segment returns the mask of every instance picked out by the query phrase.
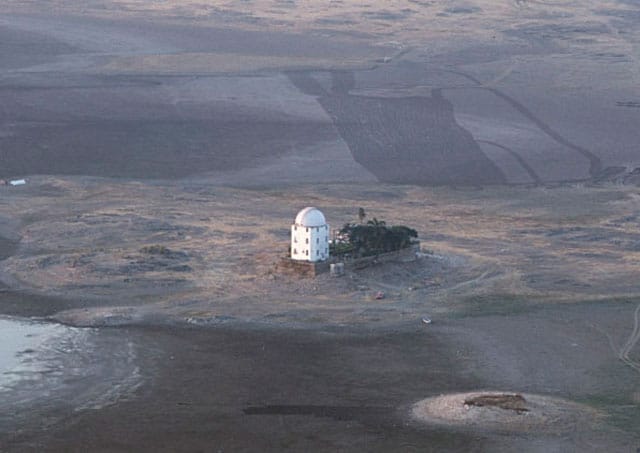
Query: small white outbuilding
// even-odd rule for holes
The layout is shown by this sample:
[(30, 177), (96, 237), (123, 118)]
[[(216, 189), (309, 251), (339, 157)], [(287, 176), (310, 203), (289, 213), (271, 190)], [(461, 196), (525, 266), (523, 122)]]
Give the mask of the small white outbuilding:
[(314, 207), (307, 207), (300, 211), (297, 215), (291, 227), (291, 259), (310, 262), (323, 261), (329, 258), (329, 227), (322, 212)]

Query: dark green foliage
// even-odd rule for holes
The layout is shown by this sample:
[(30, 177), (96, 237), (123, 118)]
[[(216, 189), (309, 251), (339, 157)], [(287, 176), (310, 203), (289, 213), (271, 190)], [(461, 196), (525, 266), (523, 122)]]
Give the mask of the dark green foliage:
[(373, 219), (368, 221), (367, 224), (368, 225), (376, 227), (383, 227), (387, 224), (386, 223), (385, 221), (380, 221), (376, 218), (374, 217)]
[(351, 253), (354, 251), (354, 247), (352, 244), (348, 243), (331, 243), (330, 246), (330, 254), (333, 256), (342, 255), (346, 254)]
[(369, 256), (399, 250), (410, 246), (412, 239), (417, 238), (418, 235), (416, 230), (405, 226), (397, 226), (387, 227), (385, 222), (374, 218), (363, 225), (347, 224), (340, 230), (340, 234), (347, 239), (347, 242), (358, 255), (363, 256)]

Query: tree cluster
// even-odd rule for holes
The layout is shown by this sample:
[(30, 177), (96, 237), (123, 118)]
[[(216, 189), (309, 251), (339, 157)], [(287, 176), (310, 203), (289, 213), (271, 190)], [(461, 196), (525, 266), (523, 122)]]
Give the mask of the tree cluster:
[(374, 218), (365, 224), (345, 224), (340, 231), (340, 236), (344, 238), (349, 245), (351, 250), (355, 251), (359, 256), (370, 256), (388, 252), (395, 251), (408, 247), (418, 235), (416, 230), (402, 225), (387, 227), (385, 222)]

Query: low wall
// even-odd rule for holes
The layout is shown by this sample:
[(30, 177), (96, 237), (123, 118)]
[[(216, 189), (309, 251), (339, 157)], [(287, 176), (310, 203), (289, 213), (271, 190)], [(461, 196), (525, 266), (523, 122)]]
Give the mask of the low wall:
[(312, 278), (322, 273), (328, 272), (330, 268), (330, 263), (344, 262), (345, 270), (354, 270), (363, 269), (370, 266), (384, 263), (400, 261), (412, 261), (416, 259), (416, 253), (420, 251), (420, 242), (414, 242), (409, 247), (399, 250), (361, 258), (356, 258), (330, 257), (329, 261), (315, 262), (300, 261), (285, 257), (281, 258), (276, 267), (276, 271), (280, 273), (285, 274)]
[(420, 242), (416, 242), (411, 244), (409, 247), (396, 251), (384, 253), (377, 255), (359, 258), (354, 258), (342, 260), (336, 257), (336, 261), (343, 261), (345, 264), (345, 269), (362, 269), (372, 265), (398, 261), (412, 261), (416, 259), (416, 253), (420, 251)]
[(305, 277), (314, 277), (321, 273), (328, 272), (330, 266), (328, 261), (318, 262), (311, 262), (295, 260), (288, 258), (282, 258), (277, 265), (277, 271), (284, 274), (295, 275)]

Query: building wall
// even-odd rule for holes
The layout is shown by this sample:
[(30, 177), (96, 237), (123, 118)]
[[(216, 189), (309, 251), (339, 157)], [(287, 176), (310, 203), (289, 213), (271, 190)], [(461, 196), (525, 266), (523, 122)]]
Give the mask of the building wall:
[(295, 260), (318, 261), (329, 259), (329, 225), (317, 227), (306, 227), (294, 224), (291, 228), (291, 258)]
[(299, 260), (295, 260), (288, 258), (282, 258), (276, 266), (276, 271), (284, 274), (302, 277), (314, 277), (322, 273), (329, 271), (330, 266), (328, 262), (320, 262), (322, 261), (312, 262)]

